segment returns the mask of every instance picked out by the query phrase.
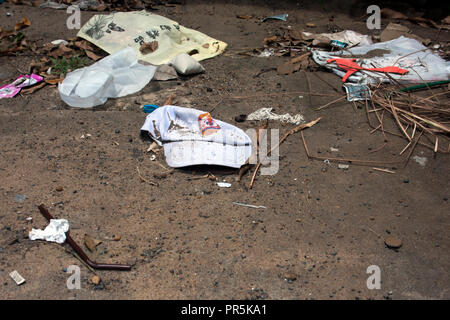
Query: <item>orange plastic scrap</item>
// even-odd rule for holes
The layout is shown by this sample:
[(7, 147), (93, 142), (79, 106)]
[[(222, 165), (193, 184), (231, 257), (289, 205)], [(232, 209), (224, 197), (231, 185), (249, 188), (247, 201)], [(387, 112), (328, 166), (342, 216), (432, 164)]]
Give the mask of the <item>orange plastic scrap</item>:
[(343, 70), (347, 71), (342, 80), (345, 83), (349, 76), (358, 71), (361, 70), (373, 71), (389, 73), (405, 74), (408, 73), (408, 70), (402, 69), (394, 66), (390, 66), (381, 68), (365, 68), (360, 66), (355, 62), (356, 58), (350, 59), (337, 58), (335, 59), (327, 59), (327, 63), (335, 62), (339, 68), (343, 69)]

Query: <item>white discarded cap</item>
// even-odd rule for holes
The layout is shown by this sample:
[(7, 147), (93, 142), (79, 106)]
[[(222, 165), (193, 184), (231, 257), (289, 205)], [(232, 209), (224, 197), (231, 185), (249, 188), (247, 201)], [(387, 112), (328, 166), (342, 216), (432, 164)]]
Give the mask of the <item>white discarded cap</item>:
[(150, 137), (160, 145), (164, 145), (164, 151), (167, 163), (170, 167), (181, 167), (195, 165), (218, 165), (237, 168), (241, 167), (247, 160), (250, 156), (252, 151), (252, 143), (250, 138), (243, 130), (222, 121), (213, 119), (209, 113), (194, 109), (168, 105), (157, 109), (148, 115), (144, 124), (141, 129), (141, 133), (148, 133)]

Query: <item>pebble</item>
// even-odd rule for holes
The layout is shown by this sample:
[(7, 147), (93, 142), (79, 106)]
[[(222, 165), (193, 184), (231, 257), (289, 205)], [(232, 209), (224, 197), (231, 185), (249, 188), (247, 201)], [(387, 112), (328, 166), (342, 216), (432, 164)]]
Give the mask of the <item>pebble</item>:
[(61, 186), (59, 186), (54, 189), (59, 192), (63, 191), (63, 187)]
[(409, 179), (407, 178), (403, 180), (403, 183), (409, 183)]
[(121, 236), (119, 235), (114, 235), (113, 238), (114, 241), (119, 241), (121, 238)]
[(16, 202), (23, 203), (26, 198), (28, 198), (27, 195), (23, 194), (17, 194), (14, 199)]
[(385, 243), (388, 248), (397, 249), (401, 247), (402, 245), (402, 241), (399, 239), (393, 236), (389, 236), (385, 238)]

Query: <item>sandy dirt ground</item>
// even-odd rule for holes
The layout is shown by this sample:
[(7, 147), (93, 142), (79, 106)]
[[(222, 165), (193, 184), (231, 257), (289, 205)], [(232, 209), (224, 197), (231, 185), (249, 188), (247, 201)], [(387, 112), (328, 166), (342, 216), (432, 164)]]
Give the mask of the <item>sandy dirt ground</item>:
[[(56, 88), (48, 86), (34, 93), (0, 101), (0, 299), (450, 299), (449, 216), (449, 157), (417, 145), (412, 154), (428, 158), (424, 167), (411, 159), (407, 165), (392, 165), (393, 174), (373, 170), (371, 166), (350, 165), (348, 170), (339, 169), (335, 163), (308, 160), (299, 134), (290, 136), (281, 146), (279, 172), (272, 176), (257, 176), (254, 187), (247, 188), (253, 171), (238, 182), (235, 169), (196, 167), (168, 171), (163, 152), (153, 162), (146, 151), (150, 143), (139, 138), (139, 130), (147, 115), (139, 108), (145, 103), (162, 104), (171, 94), (175, 94), (174, 104), (207, 111), (224, 97), (273, 93), (282, 95), (225, 100), (216, 107), (211, 116), (245, 129), (259, 127), (260, 123), (249, 121), (237, 123), (234, 116), (250, 113), (262, 107), (273, 107), (276, 113), (301, 113), (308, 122), (322, 116), (320, 123), (303, 132), (310, 151), (314, 155), (388, 161), (405, 160), (399, 153), (406, 145), (403, 139), (389, 136), (387, 145), (381, 151), (370, 153), (384, 144), (382, 133), (372, 133), (364, 111), (345, 101), (316, 112), (312, 109), (330, 101), (331, 97), (281, 94), (294, 91), (309, 91), (304, 71), (282, 76), (271, 70), (255, 77), (262, 69), (273, 68), (288, 58), (282, 57), (263, 58), (239, 55), (240, 51), (262, 47), (263, 39), (288, 26), (306, 30), (307, 22), (317, 25), (313, 32), (327, 32), (331, 16), (335, 25), (367, 34), (375, 34), (380, 31), (367, 30), (365, 20), (356, 18), (364, 14), (365, 8), (342, 9), (336, 4), (305, 5), (302, 1), (273, 4), (188, 1), (174, 12), (174, 8), (161, 6), (154, 12), (228, 43), (226, 53), (202, 62), (206, 73), (172, 81), (152, 82), (138, 93), (118, 99), (111, 99), (102, 106), (86, 110), (71, 108), (63, 103)], [(85, 232), (103, 241), (93, 253), (86, 250), (94, 261), (133, 264), (130, 272), (95, 271), (102, 281), (96, 285), (91, 282), (93, 273), (61, 245), (27, 239), (30, 227), (43, 228), (48, 224), (36, 207), (42, 202), (55, 217), (69, 219), (72, 237), (82, 245)], [(0, 7), (0, 27), (10, 28), (25, 15), (33, 24), (24, 31), (27, 38), (43, 43), (75, 36), (77, 31), (66, 29), (66, 11), (19, 6), (3, 3)], [(0, 81), (7, 84), (28, 66), (34, 56), (21, 54), (16, 57), (0, 57)], [(81, 289), (69, 290), (66, 285), (69, 265), (79, 265), (81, 272)], [(381, 271), (381, 289), (368, 290), (367, 267), (377, 264)], [(268, 16), (287, 12), (288, 22), (237, 19), (236, 15)], [(425, 38), (435, 39), (438, 30), (404, 22), (413, 32)], [(308, 72), (313, 92), (334, 93), (329, 86)], [(404, 245), (398, 250), (387, 249), (383, 241), (389, 234), (401, 239)], [(341, 80), (332, 73), (317, 71), (320, 76), (341, 91)], [(219, 188), (215, 182), (201, 177), (211, 171), (218, 179), (232, 183), (232, 188)], [(27, 281), (18, 287), (8, 275), (16, 269)], [(279, 128), (282, 134), (293, 127), (273, 121), (269, 128)], [(258, 209), (233, 205), (234, 201), (267, 207)], [(138, 177), (137, 167), (144, 178), (159, 183), (154, 187)], [(97, 12), (84, 12), (81, 17), (83, 24)], [(439, 38), (449, 40), (449, 32), (441, 31)], [(16, 201), (16, 195), (27, 195), (23, 202)], [(106, 240), (118, 235), (119, 241)], [(390, 21), (382, 20), (382, 29)]]

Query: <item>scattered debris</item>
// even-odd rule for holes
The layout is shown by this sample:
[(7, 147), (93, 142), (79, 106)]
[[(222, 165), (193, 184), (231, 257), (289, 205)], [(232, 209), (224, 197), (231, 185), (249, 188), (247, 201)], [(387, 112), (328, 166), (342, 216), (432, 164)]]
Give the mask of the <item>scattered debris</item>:
[(104, 104), (108, 98), (120, 97), (137, 92), (147, 85), (152, 78), (156, 70), (156, 66), (147, 66), (137, 63), (137, 58), (133, 49), (128, 47), (97, 62), (90, 66), (68, 73), (66, 77), (58, 87), (59, 92), (62, 100), (72, 107), (77, 107), (86, 108)]
[(347, 170), (349, 169), (349, 165), (345, 164), (338, 164), (338, 169)]
[(350, 48), (359, 45), (359, 46), (364, 45), (368, 45), (372, 44), (371, 37), (367, 35), (363, 35), (351, 30), (346, 30), (341, 32), (335, 33), (326, 33), (316, 34), (308, 32), (302, 32), (303, 39), (308, 40), (312, 40), (312, 46), (324, 47), (328, 47), (331, 45), (331, 41), (335, 40), (349, 45), (345, 47)]
[(238, 202), (234, 202), (232, 203), (239, 206), (243, 206), (257, 209), (266, 209), (266, 207), (261, 205), (261, 206), (252, 205)]
[[(318, 122), (319, 122), (321, 118), (320, 117), (315, 120), (311, 121), (307, 123), (301, 124), (290, 130), (284, 135), (276, 145), (272, 147), (270, 151), (265, 156), (264, 154), (264, 158), (270, 156), (270, 154), (282, 144), (289, 136), (298, 132), (303, 132), (301, 131), (305, 129), (313, 126)], [(261, 165), (261, 161), (258, 161), (257, 165), (255, 169), (251, 180), (249, 186), (250, 190), (252, 187), (256, 177), (256, 175)], [(257, 147), (258, 151), (259, 154), (259, 143)]]
[[(132, 48), (138, 59), (157, 65), (167, 63), (181, 53), (192, 52), (196, 52), (195, 59), (199, 61), (221, 54), (227, 46), (226, 43), (210, 37), (198, 31), (181, 26), (176, 22), (165, 17), (151, 13), (143, 11), (121, 12), (115, 12), (109, 15), (94, 15), (80, 30), (76, 36), (85, 39), (111, 54), (128, 47)], [(153, 44), (153, 52), (143, 54), (140, 49), (144, 43), (154, 42), (157, 38), (158, 50)], [(208, 47), (202, 46), (209, 43)]]
[(222, 188), (229, 188), (233, 185), (231, 183), (221, 182), (217, 182), (217, 185)]
[(26, 280), (19, 274), (17, 270), (12, 271), (9, 275), (14, 280), (17, 285), (19, 285), (23, 284)]
[(255, 111), (247, 116), (247, 120), (271, 120), (280, 121), (284, 123), (289, 123), (298, 125), (299, 124), (303, 122), (304, 122), (304, 118), (301, 114), (297, 114), (293, 116), (292, 116), (288, 113), (287, 113), (283, 115), (278, 115), (272, 112), (272, 108), (262, 108)]
[[(90, 267), (95, 269), (99, 269), (120, 270), (127, 271), (131, 270), (131, 266), (126, 265), (114, 264), (107, 264), (92, 262), (81, 248), (71, 237), (68, 232), (66, 235), (66, 241), (71, 247), (79, 255), (80, 259), (86, 263)], [(38, 208), (43, 216), (49, 221), (54, 220), (53, 217), (43, 205), (40, 205)]]

